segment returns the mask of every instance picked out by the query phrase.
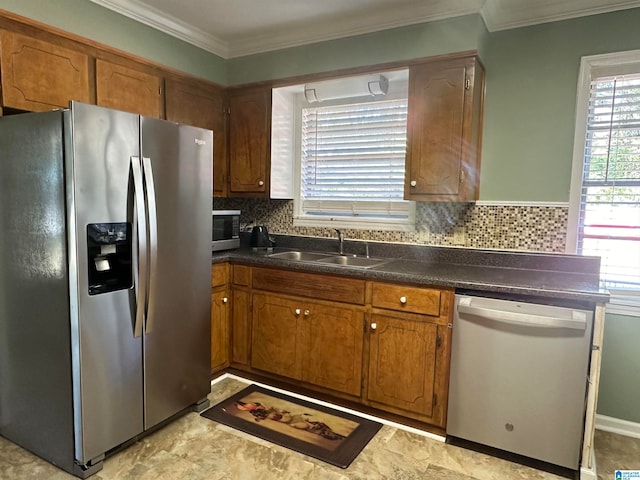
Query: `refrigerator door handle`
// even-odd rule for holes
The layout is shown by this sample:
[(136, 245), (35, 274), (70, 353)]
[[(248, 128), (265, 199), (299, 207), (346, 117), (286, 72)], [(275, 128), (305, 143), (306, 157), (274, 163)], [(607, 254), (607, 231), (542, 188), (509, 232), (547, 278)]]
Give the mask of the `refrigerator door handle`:
[(138, 262), (137, 275), (134, 275), (135, 280), (136, 302), (136, 311), (134, 327), (134, 337), (139, 337), (143, 334), (143, 329), (147, 299), (148, 261), (147, 244), (146, 213), (144, 195), (143, 177), (139, 157), (131, 157), (130, 161), (130, 165), (134, 181), (134, 205), (137, 228), (138, 248), (137, 256)]
[(158, 236), (157, 213), (155, 195), (155, 187), (151, 162), (150, 157), (143, 157), (143, 164), (144, 178), (147, 198), (148, 216), (149, 231), (148, 235), (149, 241), (149, 259), (150, 265), (148, 279), (149, 283), (146, 319), (145, 328), (145, 333), (148, 334), (152, 332), (154, 315), (157, 273), (158, 245)]

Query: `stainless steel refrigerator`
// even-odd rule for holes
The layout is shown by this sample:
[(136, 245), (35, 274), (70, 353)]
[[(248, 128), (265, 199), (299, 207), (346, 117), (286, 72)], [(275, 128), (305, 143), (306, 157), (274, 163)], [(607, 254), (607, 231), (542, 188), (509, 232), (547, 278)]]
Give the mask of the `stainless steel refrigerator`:
[(106, 454), (190, 408), (204, 407), (209, 390), (212, 131), (74, 102), (68, 110), (23, 114), (0, 118), (0, 435), (83, 479), (101, 469)]

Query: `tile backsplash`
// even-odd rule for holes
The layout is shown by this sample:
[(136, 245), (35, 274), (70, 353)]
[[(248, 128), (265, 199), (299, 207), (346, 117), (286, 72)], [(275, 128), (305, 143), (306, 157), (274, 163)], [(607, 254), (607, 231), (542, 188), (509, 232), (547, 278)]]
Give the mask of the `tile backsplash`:
[[(362, 240), (440, 246), (461, 246), (471, 248), (564, 253), (569, 208), (561, 206), (525, 206), (479, 205), (462, 203), (418, 202), (416, 210), (416, 230), (411, 232), (402, 232), (371, 230), (342, 229), (349, 240)], [(216, 209), (238, 209), (242, 210), (241, 225), (263, 224), (268, 226), (270, 233), (285, 235), (296, 235), (320, 237), (335, 237), (334, 229), (315, 227), (294, 227), (293, 222), (293, 200), (244, 199), (236, 198), (214, 198), (213, 204)], [(454, 231), (459, 234), (464, 231), (464, 243), (454, 243)]]

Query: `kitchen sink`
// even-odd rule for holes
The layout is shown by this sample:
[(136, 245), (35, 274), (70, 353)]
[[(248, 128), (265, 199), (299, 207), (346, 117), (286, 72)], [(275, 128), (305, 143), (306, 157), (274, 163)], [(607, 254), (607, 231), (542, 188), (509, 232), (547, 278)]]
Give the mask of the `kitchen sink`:
[(331, 258), (332, 254), (327, 254), (311, 252), (291, 251), (285, 251), (271, 254), (267, 256), (273, 258), (277, 258), (285, 260), (300, 261), (316, 261), (322, 259)]
[(381, 259), (365, 257), (338, 255), (318, 260), (318, 263), (323, 263), (364, 268), (369, 268), (384, 264), (389, 262), (389, 259)]
[(369, 268), (388, 263), (390, 259), (382, 259), (356, 256), (340, 255), (329, 253), (294, 251), (285, 251), (276, 253), (269, 254), (268, 257), (292, 261), (308, 262), (363, 268)]

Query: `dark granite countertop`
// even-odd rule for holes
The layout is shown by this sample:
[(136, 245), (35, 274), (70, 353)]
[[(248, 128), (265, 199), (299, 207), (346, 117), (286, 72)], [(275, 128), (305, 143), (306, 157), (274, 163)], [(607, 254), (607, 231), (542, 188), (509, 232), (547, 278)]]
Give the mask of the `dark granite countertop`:
[[(333, 274), (373, 280), (411, 283), (506, 295), (520, 295), (600, 303), (607, 302), (609, 298), (608, 292), (600, 287), (599, 276), (600, 258), (573, 255), (481, 250), (450, 247), (439, 247), (369, 242), (369, 253), (371, 257), (388, 259), (386, 263), (369, 268), (354, 267), (279, 259), (268, 256), (274, 251), (250, 249), (244, 237), (241, 249), (213, 253), (212, 262), (230, 261), (260, 266), (270, 266), (317, 273)], [(275, 236), (277, 247), (274, 252), (293, 250), (337, 253), (337, 240), (309, 237)], [(365, 241), (345, 241), (345, 255), (365, 255)]]

